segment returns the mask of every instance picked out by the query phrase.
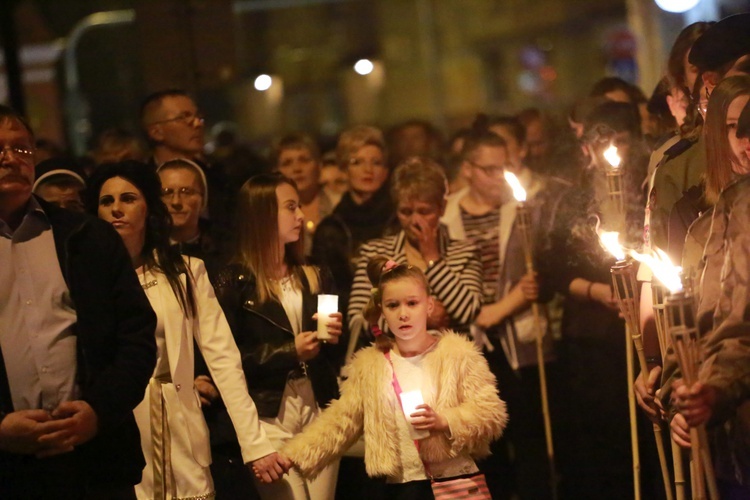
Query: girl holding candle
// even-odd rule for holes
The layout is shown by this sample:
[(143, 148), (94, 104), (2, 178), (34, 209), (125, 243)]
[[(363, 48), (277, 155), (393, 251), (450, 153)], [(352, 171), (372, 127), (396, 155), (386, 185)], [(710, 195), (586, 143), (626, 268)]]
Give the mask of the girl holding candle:
[[(239, 193), (237, 243), (232, 264), (221, 272), (217, 281), (217, 294), (227, 316), (242, 357), (242, 362), (249, 391), (256, 402), (262, 425), (273, 444), (279, 446), (301, 431), (315, 419), (319, 411), (338, 395), (337, 376), (343, 356), (339, 349), (339, 338), (342, 332), (342, 314), (337, 312), (331, 314), (326, 327), (330, 338), (323, 342), (318, 338), (317, 321), (318, 294), (329, 293), (332, 289), (328, 275), (313, 267), (304, 265), (303, 220), (299, 197), (293, 181), (279, 173), (257, 175), (245, 183)], [(294, 473), (277, 483), (269, 485), (257, 484), (260, 495), (267, 499), (328, 499), (334, 496), (338, 465), (335, 461), (314, 480), (307, 480)], [(224, 444), (231, 447), (231, 437)]]
[(447, 182), (442, 168), (431, 160), (413, 157), (399, 165), (392, 176), (392, 194), (397, 203), (397, 214), (401, 229), (397, 235), (369, 240), (361, 248), (348, 308), (350, 330), (353, 335), (368, 326), (373, 326), (364, 315), (373, 285), (368, 277), (367, 268), (368, 262), (375, 256), (387, 256), (396, 262), (415, 266), (424, 272), (435, 298), (435, 303), (428, 318), (428, 327), (437, 329), (449, 327), (462, 332), (468, 332), (472, 321), (481, 308), (482, 288), (482, 267), (476, 247), (467, 241), (454, 240), (450, 238), (446, 228), (439, 223), (446, 205)]
[(128, 161), (100, 167), (89, 183), (89, 209), (105, 221), (110, 222), (122, 237), (146, 294), (158, 318), (156, 337), (158, 360), (143, 402), (134, 410), (141, 437), (141, 445), (146, 462), (140, 483), (134, 489), (138, 498), (211, 498), (215, 493), (209, 466), (211, 459), (208, 430), (200, 406), (194, 380), (194, 342), (200, 349), (226, 406), (228, 424), (236, 434), (238, 443), (238, 464), (251, 463), (269, 481), (282, 475), (282, 464), (258, 421), (258, 413), (247, 391), (238, 351), (224, 315), (215, 297), (203, 263), (200, 259), (184, 257), (169, 242), (171, 218), (161, 199), (161, 186), (158, 175), (141, 162)]
[[(376, 257), (369, 261), (367, 268), (369, 280), (376, 284), (364, 313), (370, 324), (377, 324), (381, 314), (392, 333), (379, 333), (374, 345), (359, 351), (352, 362), (348, 378), (342, 386), (342, 397), (330, 405), (308, 429), (285, 446), (284, 453), (298, 468), (305, 477), (314, 477), (339, 456), (363, 433), (365, 440), (365, 465), (369, 476), (386, 477), (386, 497), (390, 499), (433, 499), (428, 475), (438, 480), (476, 474), (478, 470), (473, 459), (488, 455), (490, 442), (501, 435), (507, 420), (505, 405), (498, 396), (495, 379), (482, 356), (467, 339), (449, 330), (438, 332), (428, 330), (428, 319), (435, 304), (426, 276), (415, 266), (388, 261), (383, 257)], [(410, 398), (424, 401), (412, 409), (407, 406)]]

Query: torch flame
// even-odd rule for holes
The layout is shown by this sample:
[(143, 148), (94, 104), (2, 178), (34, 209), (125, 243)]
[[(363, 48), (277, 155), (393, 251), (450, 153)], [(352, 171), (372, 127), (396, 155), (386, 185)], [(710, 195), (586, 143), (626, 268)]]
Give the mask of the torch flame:
[(625, 253), (618, 240), (619, 236), (619, 233), (615, 231), (600, 231), (599, 234), (600, 241), (603, 247), (613, 256), (619, 261), (624, 260), (625, 258)]
[(681, 267), (673, 265), (668, 255), (660, 249), (656, 248), (651, 254), (641, 254), (631, 250), (630, 254), (634, 259), (649, 266), (656, 278), (668, 289), (673, 293), (680, 291), (683, 287), (680, 277)]
[(603, 153), (604, 158), (608, 161), (613, 168), (616, 169), (620, 166), (621, 160), (620, 156), (619, 156), (617, 147), (611, 144)]
[(526, 201), (526, 192), (520, 183), (518, 179), (511, 171), (505, 170), (504, 175), (506, 181), (512, 189), (514, 198), (518, 201), (522, 202)]

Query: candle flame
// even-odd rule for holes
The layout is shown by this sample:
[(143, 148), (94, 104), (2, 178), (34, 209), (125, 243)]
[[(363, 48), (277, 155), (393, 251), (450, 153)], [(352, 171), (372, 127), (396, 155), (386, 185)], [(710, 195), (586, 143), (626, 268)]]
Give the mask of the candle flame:
[(597, 231), (602, 245), (607, 251), (619, 261), (624, 260), (626, 256), (622, 246), (619, 243), (619, 233), (615, 231)]
[(611, 144), (603, 153), (604, 158), (606, 159), (613, 168), (613, 169), (617, 169), (620, 165), (621, 161), (621, 157), (619, 156), (617, 147)]
[(681, 267), (673, 265), (668, 255), (660, 249), (656, 248), (651, 254), (641, 254), (632, 250), (630, 254), (634, 259), (645, 264), (650, 267), (654, 275), (670, 292), (674, 293), (682, 290), (682, 283), (680, 277)]
[(526, 192), (520, 183), (518, 179), (511, 171), (505, 170), (504, 175), (506, 181), (512, 189), (514, 198), (518, 201), (522, 202), (526, 201)]

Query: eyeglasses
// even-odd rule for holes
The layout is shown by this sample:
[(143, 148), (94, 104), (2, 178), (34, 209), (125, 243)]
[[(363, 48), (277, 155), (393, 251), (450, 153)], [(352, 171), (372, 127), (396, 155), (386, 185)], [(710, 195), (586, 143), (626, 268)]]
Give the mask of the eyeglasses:
[(202, 114), (185, 111), (172, 118), (153, 122), (150, 124), (153, 125), (167, 123), (176, 121), (180, 121), (186, 125), (192, 125), (196, 120), (199, 124), (203, 124), (205, 120)]
[(467, 160), (472, 166), (482, 171), (486, 175), (492, 177), (497, 177), (503, 174), (507, 167), (505, 166), (495, 166), (497, 165), (486, 166), (480, 165), (471, 160)]
[(28, 161), (33, 157), (34, 151), (31, 149), (27, 149), (22, 147), (16, 146), (4, 146), (0, 151), (0, 160), (4, 160), (8, 154), (8, 153), (12, 153), (13, 157), (23, 161)]
[(168, 200), (177, 194), (178, 198), (185, 197), (191, 197), (197, 195), (202, 195), (202, 192), (193, 188), (187, 187), (182, 187), (177, 189), (169, 188), (163, 188), (161, 191), (161, 195), (162, 199)]

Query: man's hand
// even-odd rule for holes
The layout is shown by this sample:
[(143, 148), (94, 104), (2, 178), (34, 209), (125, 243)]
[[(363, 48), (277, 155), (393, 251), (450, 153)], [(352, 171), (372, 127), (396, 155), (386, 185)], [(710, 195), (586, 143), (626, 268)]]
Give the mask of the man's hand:
[(277, 452), (271, 454), (254, 461), (248, 465), (252, 470), (255, 476), (263, 483), (271, 483), (280, 479), (283, 477), (284, 473), (288, 471), (288, 460), (279, 456)]
[(202, 406), (209, 407), (214, 400), (218, 399), (220, 395), (209, 376), (204, 375), (200, 375), (195, 378), (194, 383), (195, 387), (199, 394), (200, 401)]
[(320, 343), (317, 339), (317, 332), (313, 331), (309, 331), (305, 332), (300, 332), (295, 338), (295, 345), (298, 357), (301, 362), (305, 362), (310, 360), (317, 356), (320, 350)]
[(64, 426), (62, 429), (42, 435), (39, 440), (45, 447), (36, 454), (40, 457), (51, 456), (72, 451), (74, 447), (85, 443), (93, 438), (98, 431), (98, 416), (87, 402), (81, 400), (62, 402), (51, 414), (51, 417)]
[(46, 410), (20, 410), (8, 414), (0, 422), (0, 450), (11, 453), (26, 454), (35, 454), (45, 446), (39, 442), (40, 437), (46, 434), (58, 432), (66, 428), (67, 424), (61, 421), (54, 420)]
[(654, 396), (654, 386), (661, 376), (662, 368), (658, 366), (652, 369), (648, 374), (648, 378), (644, 383), (644, 374), (642, 371), (634, 382), (634, 390), (637, 402), (640, 407), (646, 414), (651, 421), (655, 423), (661, 423), (660, 409)]

